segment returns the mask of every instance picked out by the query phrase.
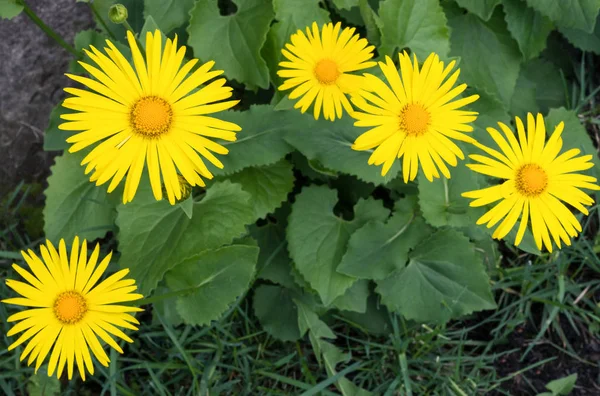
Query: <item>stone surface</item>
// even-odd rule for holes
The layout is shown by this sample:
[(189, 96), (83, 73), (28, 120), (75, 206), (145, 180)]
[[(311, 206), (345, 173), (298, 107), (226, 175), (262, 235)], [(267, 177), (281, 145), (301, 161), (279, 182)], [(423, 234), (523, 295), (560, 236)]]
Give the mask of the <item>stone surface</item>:
[[(47, 126), (50, 112), (54, 106), (64, 98), (63, 86), (71, 85), (69, 79), (64, 76), (72, 56), (52, 40), (23, 13), (12, 20), (0, 20), (0, 103), (0, 198), (12, 190), (19, 181), (44, 183), (55, 153), (42, 152), (43, 132)], [(75, 34), (79, 31), (93, 26), (92, 15), (87, 5), (70, 0), (28, 0), (28, 4), (44, 22), (57, 32), (68, 42), (72, 44)]]

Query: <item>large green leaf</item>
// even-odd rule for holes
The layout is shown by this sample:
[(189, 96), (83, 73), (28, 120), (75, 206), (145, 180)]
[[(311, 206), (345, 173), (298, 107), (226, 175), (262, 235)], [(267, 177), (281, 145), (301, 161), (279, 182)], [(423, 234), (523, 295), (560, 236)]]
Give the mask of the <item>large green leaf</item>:
[(535, 9), (555, 22), (560, 27), (581, 29), (591, 33), (593, 31), (600, 8), (600, 2), (596, 0), (526, 0), (529, 6)]
[(489, 20), (493, 12), (496, 7), (502, 0), (456, 0), (457, 3), (462, 7), (486, 21)]
[(470, 85), (487, 92), (502, 102), (505, 108), (509, 107), (518, 76), (521, 57), (518, 47), (511, 37), (506, 29), (506, 25), (500, 15), (496, 14), (486, 23), (474, 15), (469, 14), (455, 16), (449, 19), (449, 24), (452, 29), (451, 41), (452, 45), (450, 54), (461, 58), (461, 77)]
[(447, 57), (450, 49), (449, 33), (446, 18), (442, 8), (438, 0), (385, 0), (380, 3), (379, 12), (381, 27), (381, 45), (379, 49), (379, 55), (388, 55), (397, 58), (396, 51), (407, 47), (423, 61), (430, 53), (435, 52), (443, 59)]
[(600, 54), (600, 24), (598, 21), (599, 17), (597, 20), (594, 30), (590, 33), (580, 29), (576, 28), (566, 28), (562, 27), (558, 30), (566, 37), (569, 42), (575, 46), (583, 51), (592, 52), (596, 54)]
[(293, 301), (294, 293), (290, 290), (279, 286), (261, 285), (254, 292), (253, 306), (255, 314), (264, 329), (270, 334), (276, 338), (283, 341), (295, 341), (301, 337), (298, 325), (298, 314), (295, 302)]
[(187, 30), (189, 34), (188, 44), (193, 48), (195, 56), (204, 61), (214, 60), (218, 68), (224, 70), (227, 77), (245, 84), (252, 88), (269, 88), (269, 72), (266, 62), (260, 55), (260, 51), (266, 40), (267, 33), (274, 15), (271, 0), (252, 0), (234, 1), (237, 6), (237, 13), (225, 16), (220, 14), (217, 2), (213, 0), (198, 0), (190, 13), (190, 23)]
[(245, 225), (255, 220), (250, 194), (242, 190), (240, 185), (226, 181), (213, 184), (207, 191), (202, 200), (193, 204), (193, 216), (191, 220), (178, 205), (172, 206), (165, 200), (156, 202), (150, 190), (149, 183), (142, 183), (133, 202), (118, 207), (117, 225), (121, 228), (118, 237), (121, 254), (120, 262), (122, 267), (130, 268), (132, 277), (137, 280), (141, 293), (146, 295), (154, 289), (166, 272), (183, 260), (193, 255), (228, 244), (245, 232)]
[(258, 253), (258, 248), (254, 246), (240, 245), (233, 245), (214, 250), (209, 250), (187, 259), (179, 263), (166, 274), (166, 281), (169, 288), (173, 291), (185, 291), (185, 295), (177, 299), (176, 307), (178, 312), (186, 323), (196, 325), (205, 325), (219, 318), (238, 297), (247, 291), (253, 277)]
[(550, 108), (557, 108), (563, 106), (566, 100), (563, 82), (559, 71), (554, 64), (543, 59), (539, 58), (523, 64), (511, 103), (511, 113), (522, 118), (529, 112), (535, 114), (538, 112), (546, 113)]
[(535, 58), (546, 47), (546, 43), (549, 33), (553, 30), (554, 26), (553, 22), (548, 18), (535, 10), (527, 6), (527, 4), (521, 0), (503, 0), (504, 8), (506, 16), (507, 27), (516, 41), (525, 61)]
[[(467, 160), (458, 163), (456, 167), (451, 170), (451, 178), (447, 179), (443, 177), (429, 182), (422, 173), (418, 176), (419, 198), (419, 204), (424, 217), (427, 222), (435, 227), (449, 226), (456, 227), (465, 227), (475, 224), (476, 220), (486, 212), (484, 208), (474, 208), (469, 206), (470, 200), (461, 196), (462, 193), (486, 187), (484, 177), (466, 167)], [(478, 150), (469, 147), (469, 150)], [(468, 154), (468, 150), (464, 150)]]
[[(114, 229), (114, 221), (116, 217), (116, 199), (109, 199), (105, 186), (98, 187), (93, 183), (89, 181), (89, 176), (84, 174), (84, 169), (80, 164), (86, 153), (80, 152), (76, 153), (66, 153), (56, 158), (55, 164), (51, 169), (52, 173), (48, 178), (48, 187), (45, 191), (46, 201), (44, 209), (44, 231), (47, 239), (57, 243), (62, 237), (69, 242), (76, 236), (90, 240), (103, 237), (107, 231)], [(111, 197), (118, 197), (120, 193), (114, 192)]]
[(282, 160), (272, 165), (247, 168), (233, 175), (229, 178), (232, 182), (241, 184), (243, 190), (251, 194), (256, 218), (264, 218), (267, 214), (272, 212), (285, 201), (294, 184), (294, 178), (292, 166), (287, 160)]
[(476, 311), (496, 308), (485, 271), (480, 256), (475, 252), (474, 247), (464, 235), (451, 229), (443, 229), (438, 231), (429, 238), (420, 243), (409, 255), (410, 262), (404, 269), (396, 271), (388, 278), (379, 282), (376, 290), (382, 297), (383, 303), (390, 309), (398, 311), (406, 318), (424, 322), (445, 322), (453, 318)]
[(15, 0), (0, 0), (0, 19), (11, 19), (15, 17), (20, 14), (23, 10), (23, 5), (19, 3)]
[(294, 288), (296, 284), (291, 273), (293, 267), (287, 249), (287, 242), (285, 238), (285, 229), (280, 223), (272, 224), (260, 227), (254, 225), (250, 227), (250, 232), (258, 244), (260, 251), (257, 267), (258, 278), (265, 279), (289, 288)]
[(393, 216), (386, 223), (380, 222), (370, 222), (353, 233), (349, 241), (347, 250), (337, 270), (344, 274), (358, 278), (377, 280), (383, 279), (397, 269), (403, 269), (408, 259), (408, 252), (433, 231), (417, 213), (417, 207), (410, 200), (405, 199), (398, 202)]
[(600, 161), (598, 157), (598, 153), (590, 138), (588, 133), (581, 123), (576, 112), (561, 107), (557, 109), (551, 109), (545, 119), (547, 134), (551, 135), (558, 124), (563, 121), (565, 125), (564, 130), (561, 136), (563, 140), (563, 147), (562, 152), (575, 148), (581, 150), (581, 155), (592, 155), (592, 160), (596, 166), (586, 172), (596, 177), (600, 177)]
[(144, 0), (144, 17), (152, 16), (162, 32), (167, 34), (176, 28), (185, 25), (189, 18), (189, 12), (194, 4), (194, 0)]
[[(277, 88), (282, 82), (281, 77), (277, 76), (277, 71), (279, 62), (285, 59), (281, 52), (286, 43), (290, 41), (290, 36), (300, 30), (304, 30), (314, 22), (320, 26), (329, 21), (329, 15), (327, 11), (319, 7), (320, 0), (274, 0), (273, 5), (277, 22), (272, 25), (268, 33), (266, 42), (262, 50), (262, 54), (268, 65), (273, 85)], [(276, 89), (276, 96), (280, 99), (286, 94)]]
[(220, 158), (224, 165), (223, 170), (215, 169), (214, 173), (218, 175), (231, 174), (252, 166), (261, 166), (275, 163), (294, 150), (283, 138), (288, 134), (292, 135), (304, 134), (308, 117), (296, 111), (274, 111), (272, 106), (262, 105), (257, 105), (244, 112), (230, 111), (219, 114), (219, 118), (238, 124), (243, 130), (238, 134), (238, 138), (235, 142), (219, 141), (223, 145), (229, 149), (229, 154)]
[(345, 117), (332, 123), (326, 120), (313, 121), (308, 120), (304, 123), (302, 132), (294, 133), (289, 133), (285, 136), (285, 140), (312, 161), (316, 161), (328, 169), (353, 175), (364, 181), (372, 183), (376, 185), (385, 184), (394, 178), (400, 170), (400, 164), (397, 160), (386, 175), (381, 177), (381, 167), (367, 164), (372, 151), (356, 151), (350, 148), (358, 136), (367, 131), (367, 129), (352, 126), (354, 121), (351, 117)]
[(352, 233), (370, 220), (378, 220), (382, 221), (390, 214), (381, 204), (373, 200), (361, 200), (355, 207), (355, 218), (351, 221), (347, 221), (338, 217), (333, 213), (333, 209), (337, 202), (337, 196), (336, 191), (324, 186), (312, 186), (304, 188), (297, 197), (292, 209), (287, 230), (287, 236), (290, 254), (295, 263), (298, 270), (311, 287), (317, 291), (325, 306), (330, 305), (335, 298), (344, 294), (349, 287), (355, 282), (356, 278), (340, 274), (336, 270), (346, 250), (347, 243)]

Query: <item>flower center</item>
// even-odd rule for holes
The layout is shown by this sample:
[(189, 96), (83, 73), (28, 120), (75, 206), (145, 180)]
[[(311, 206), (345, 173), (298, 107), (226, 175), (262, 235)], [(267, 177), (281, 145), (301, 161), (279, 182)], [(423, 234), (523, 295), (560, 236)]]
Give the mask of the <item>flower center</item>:
[(518, 169), (516, 177), (516, 189), (522, 194), (526, 196), (536, 196), (544, 192), (548, 184), (548, 177), (546, 172), (539, 166), (535, 164), (525, 164)]
[(419, 136), (426, 132), (427, 132), (430, 122), (430, 114), (425, 107), (420, 104), (408, 104), (402, 109), (400, 119), (400, 127), (409, 135)]
[(58, 320), (65, 324), (73, 324), (79, 322), (83, 317), (87, 311), (87, 304), (85, 298), (79, 293), (75, 291), (68, 291), (60, 294), (55, 301), (53, 307), (54, 313)]
[(328, 85), (335, 83), (340, 74), (337, 65), (334, 61), (327, 59), (321, 59), (316, 65), (314, 69), (315, 76), (320, 83)]
[(173, 116), (173, 112), (169, 103), (163, 99), (156, 96), (148, 96), (140, 99), (132, 106), (130, 113), (130, 119), (131, 125), (134, 131), (148, 137), (155, 137), (168, 131), (171, 125)]

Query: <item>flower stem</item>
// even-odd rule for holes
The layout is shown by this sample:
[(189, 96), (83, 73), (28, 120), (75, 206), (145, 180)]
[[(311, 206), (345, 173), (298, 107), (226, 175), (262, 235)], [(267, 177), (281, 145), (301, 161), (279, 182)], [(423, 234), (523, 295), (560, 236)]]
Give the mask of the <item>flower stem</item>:
[(114, 40), (116, 40), (116, 38), (113, 33), (108, 27), (107, 23), (101, 15), (96, 8), (95, 4), (93, 1), (88, 3), (89, 6), (92, 11), (92, 12), (96, 18), (103, 27), (110, 37)]
[(70, 53), (77, 58), (79, 58), (80, 54), (57, 33), (42, 21), (35, 13), (25, 2), (24, 0), (17, 0), (23, 7), (25, 13), (30, 19), (33, 22), (52, 39)]

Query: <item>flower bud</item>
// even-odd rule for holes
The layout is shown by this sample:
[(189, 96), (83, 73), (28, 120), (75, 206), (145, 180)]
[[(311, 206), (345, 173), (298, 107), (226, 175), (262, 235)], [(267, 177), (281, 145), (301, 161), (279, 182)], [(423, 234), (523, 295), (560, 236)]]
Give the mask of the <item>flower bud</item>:
[[(182, 175), (178, 174), (178, 180), (181, 193), (181, 198), (179, 199), (176, 198), (176, 203), (180, 203), (186, 200), (190, 197), (192, 191), (192, 187)], [(165, 185), (163, 184), (162, 188), (163, 196), (167, 196), (167, 191)]]
[(109, 8), (108, 12), (108, 16), (111, 21), (112, 22), (116, 24), (121, 24), (127, 21), (128, 16), (128, 12), (126, 7), (124, 5), (120, 4), (114, 4)]

